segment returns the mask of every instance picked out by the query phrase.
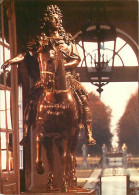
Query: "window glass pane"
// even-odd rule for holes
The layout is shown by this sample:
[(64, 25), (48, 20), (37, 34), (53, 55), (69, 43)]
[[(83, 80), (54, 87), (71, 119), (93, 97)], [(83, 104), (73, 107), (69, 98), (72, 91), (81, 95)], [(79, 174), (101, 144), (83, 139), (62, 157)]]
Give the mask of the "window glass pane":
[(6, 118), (5, 111), (0, 111), (0, 128), (4, 128), (5, 130), (6, 126)]
[(5, 110), (5, 91), (4, 90), (0, 90), (0, 111), (3, 110)]
[(118, 55), (116, 55), (114, 61), (114, 66), (123, 66), (122, 61), (120, 59)]
[[(1, 5), (0, 8), (0, 17), (2, 13), (1, 12)], [(1, 29), (1, 19), (0, 21), (0, 31)], [(1, 30), (0, 32), (0, 37), (1, 35)], [(0, 2), (1, 2), (1, 1), (0, 0)]]
[(6, 165), (7, 159), (6, 150), (2, 150), (1, 152), (1, 156), (2, 166), (2, 170), (6, 170)]
[(10, 109), (10, 91), (6, 90), (6, 101), (7, 109)]
[(11, 110), (7, 110), (7, 125), (8, 129), (12, 129), (11, 118)]
[[(5, 48), (5, 60), (6, 62), (9, 58), (10, 60), (10, 50), (7, 48)], [(12, 69), (11, 68), (10, 65), (7, 69), (8, 70)]]
[(122, 48), (120, 52), (119, 50), (119, 54), (122, 58), (124, 62), (124, 65), (127, 66), (137, 66), (138, 64), (136, 56), (132, 48), (127, 44), (123, 49)]
[(9, 87), (11, 87), (11, 71), (8, 71), (8, 73), (7, 71), (5, 75), (6, 79), (6, 85)]
[(9, 135), (8, 143), (8, 147), (9, 161), (9, 170), (13, 170), (13, 135), (11, 132)]
[(8, 25), (8, 20), (5, 6), (3, 7), (4, 9), (3, 8), (4, 18), (4, 31), (5, 39), (6, 39), (5, 43), (8, 42), (9, 42), (9, 35), (8, 37), (9, 33), (8, 30), (9, 32)]
[(6, 99), (7, 113), (7, 125), (8, 129), (12, 129), (11, 122), (11, 111), (10, 98), (10, 91), (6, 90)]
[(6, 149), (6, 133), (5, 132), (1, 132), (1, 149)]
[(126, 43), (123, 39), (122, 39), (118, 37), (117, 36), (116, 43), (116, 50), (115, 48), (116, 52)]
[(104, 49), (109, 49), (113, 50), (114, 48), (114, 41), (108, 41), (104, 43)]
[(20, 169), (23, 169), (23, 146), (19, 146), (19, 160), (20, 160), (19, 162), (20, 164), (19, 163)]
[[(3, 63), (3, 48), (0, 42), (0, 67)], [(0, 41), (2, 41), (2, 39), (0, 37)], [(2, 69), (0, 69), (0, 72), (2, 72)]]
[(98, 49), (98, 47), (97, 43), (93, 42), (84, 42), (84, 47), (87, 53), (89, 53), (97, 49)]
[[(0, 45), (0, 66), (1, 68), (1, 66), (3, 63), (3, 48), (1, 44)], [(0, 84), (4, 84), (4, 77), (3, 70), (0, 68), (0, 80)], [(1, 41), (2, 41), (1, 37), (0, 40)]]
[[(4, 84), (4, 75), (2, 71), (0, 69), (0, 84)], [(0, 66), (1, 66), (1, 65), (0, 64)]]
[[(5, 73), (6, 81), (6, 85), (10, 87), (11, 85), (11, 67), (10, 65), (7, 69), (6, 67), (7, 72)], [(10, 59), (10, 50), (6, 48), (5, 49), (5, 61), (9, 59)]]

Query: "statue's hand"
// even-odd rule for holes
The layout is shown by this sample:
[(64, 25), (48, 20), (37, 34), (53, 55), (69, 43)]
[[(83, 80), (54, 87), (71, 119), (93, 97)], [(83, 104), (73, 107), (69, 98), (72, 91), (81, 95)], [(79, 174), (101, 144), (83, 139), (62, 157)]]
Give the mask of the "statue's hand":
[(4, 72), (10, 65), (10, 63), (8, 59), (1, 67), (2, 70), (3, 68)]

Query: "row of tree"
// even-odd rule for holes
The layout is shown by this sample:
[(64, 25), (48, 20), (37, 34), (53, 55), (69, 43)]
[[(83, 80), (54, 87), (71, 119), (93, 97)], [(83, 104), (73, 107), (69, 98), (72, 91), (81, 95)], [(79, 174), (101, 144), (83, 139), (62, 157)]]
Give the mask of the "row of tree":
[[(92, 155), (97, 155), (102, 154), (102, 145), (105, 144), (108, 148), (111, 147), (112, 134), (110, 130), (111, 116), (111, 109), (102, 102), (98, 96), (96, 96), (92, 91), (89, 95), (89, 101), (92, 113), (92, 123), (93, 125), (92, 129), (93, 137), (94, 137), (96, 141), (96, 145), (94, 146), (87, 146), (88, 148), (88, 152)], [(121, 148), (124, 142), (125, 143), (126, 143), (128, 150), (129, 153), (135, 154), (139, 154), (139, 111), (138, 92), (135, 92), (137, 93), (131, 95), (130, 99), (128, 101), (124, 112), (117, 125), (117, 134), (119, 138), (119, 148)], [(87, 141), (84, 130), (81, 130), (79, 137), (79, 140), (77, 148), (77, 155), (82, 155), (82, 148), (83, 144), (87, 145)]]
[(130, 99), (128, 101), (126, 106), (125, 111), (119, 121), (117, 125), (117, 131), (119, 139), (119, 145), (120, 147), (124, 144), (122, 143), (126, 143), (127, 147), (127, 151), (133, 154), (139, 154), (139, 111), (138, 92), (135, 92), (137, 93), (131, 95)]

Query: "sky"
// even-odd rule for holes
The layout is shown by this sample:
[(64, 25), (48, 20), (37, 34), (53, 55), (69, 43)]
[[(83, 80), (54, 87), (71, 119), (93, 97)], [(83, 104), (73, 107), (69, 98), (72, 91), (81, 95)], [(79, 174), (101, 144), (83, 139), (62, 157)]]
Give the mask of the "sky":
[[(131, 95), (132, 94), (133, 94), (137, 91), (138, 87), (138, 83), (136, 82), (113, 82), (109, 83), (103, 87), (103, 91), (101, 94), (101, 101), (105, 103), (105, 105), (109, 106), (112, 110), (111, 126), (111, 130), (114, 134), (113, 140), (112, 143), (113, 148), (119, 147), (117, 142), (118, 140), (117, 138), (115, 128), (116, 130), (116, 126), (119, 120), (123, 114), (125, 109), (125, 107)], [(83, 83), (83, 84), (88, 91), (89, 92), (93, 92), (97, 95), (99, 96), (98, 92), (95, 90), (98, 88), (90, 83)]]

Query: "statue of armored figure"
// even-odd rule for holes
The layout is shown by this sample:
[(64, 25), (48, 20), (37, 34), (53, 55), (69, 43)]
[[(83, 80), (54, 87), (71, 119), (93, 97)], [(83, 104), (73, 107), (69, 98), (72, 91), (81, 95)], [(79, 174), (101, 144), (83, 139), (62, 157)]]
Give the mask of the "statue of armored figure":
[[(71, 34), (65, 32), (65, 30), (62, 25), (62, 14), (60, 9), (55, 5), (47, 6), (42, 19), (42, 23), (40, 28), (41, 30), (40, 35), (37, 36), (35, 40), (27, 44), (26, 50), (12, 59), (8, 60), (3, 64), (2, 68), (5, 69), (10, 65), (13, 65), (21, 62), (24, 60), (26, 65), (28, 69), (29, 74), (32, 79), (34, 83), (31, 89), (25, 109), (24, 114), (24, 136), (21, 142), (23, 146), (26, 142), (28, 133), (32, 125), (35, 126), (36, 110), (37, 103), (40, 95), (43, 89), (43, 85), (42, 81), (46, 75), (44, 74), (45, 68), (45, 63), (41, 68), (38, 58), (39, 53), (41, 52), (39, 46), (45, 47), (45, 45), (50, 43), (56, 47), (58, 47), (61, 52), (63, 59), (64, 67), (65, 65), (67, 83), (74, 93), (75, 98), (78, 103), (78, 108), (80, 115), (80, 128), (85, 128), (88, 144), (92, 145), (97, 144), (92, 135), (92, 118), (89, 104), (88, 99), (88, 94), (84, 87), (83, 87), (79, 81), (79, 76), (75, 73), (75, 69), (78, 65), (80, 61), (80, 57), (74, 40), (73, 39)], [(50, 52), (52, 58), (53, 58), (54, 52), (53, 47), (51, 47)], [(48, 89), (51, 87), (51, 83), (48, 82), (47, 85)], [(32, 122), (34, 119), (34, 123)]]

